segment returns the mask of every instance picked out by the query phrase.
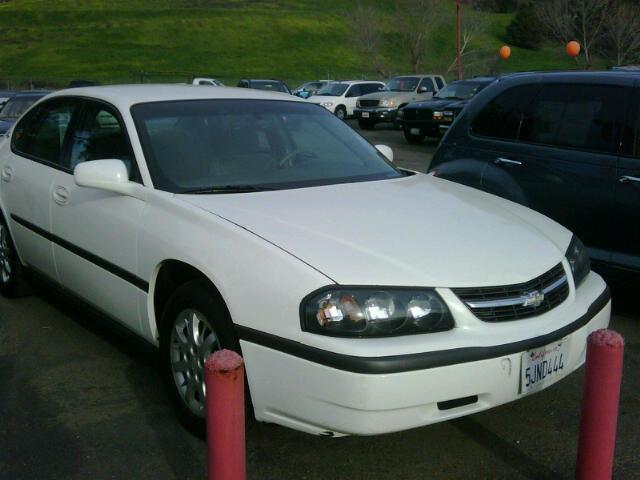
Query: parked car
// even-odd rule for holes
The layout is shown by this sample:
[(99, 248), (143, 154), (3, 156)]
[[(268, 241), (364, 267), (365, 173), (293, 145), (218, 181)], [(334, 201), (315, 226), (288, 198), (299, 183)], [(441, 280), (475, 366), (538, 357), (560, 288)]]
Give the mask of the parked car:
[(214, 78), (202, 77), (194, 77), (192, 80), (191, 84), (194, 85), (215, 86), (224, 86), (224, 85), (221, 81)]
[(45, 91), (33, 91), (18, 92), (9, 99), (0, 111), (0, 135), (5, 134), (22, 114), (37, 101), (51, 92)]
[(389, 81), (381, 91), (364, 95), (358, 99), (354, 113), (354, 117), (358, 119), (359, 127), (365, 129), (372, 129), (376, 123), (395, 121), (397, 110), (412, 102), (429, 99), (447, 84), (441, 75), (414, 75), (395, 77)]
[(495, 77), (478, 77), (470, 79), (458, 81), (451, 83), (434, 95), (433, 99), (422, 102), (411, 103), (398, 111), (397, 122), (402, 127), (407, 143), (421, 143), (426, 136), (435, 137), (442, 137), (443, 130), (448, 128), (466, 105), (478, 92), (495, 81)]
[(495, 85), (479, 93), (450, 129), (434, 156), (430, 167), (433, 174), (487, 191), (535, 209), (573, 230), (587, 245), (594, 268), (614, 278), (636, 285), (640, 271), (640, 144), (640, 91), (637, 87), (637, 74), (626, 72), (561, 72), (557, 73), (516, 74), (498, 80)]
[(237, 86), (241, 88), (250, 88), (254, 89), (272, 91), (286, 93), (291, 94), (290, 90), (286, 83), (280, 80), (262, 80), (244, 79), (240, 80)]
[(292, 91), (292, 94), (300, 97), (301, 98), (308, 98), (316, 94), (318, 90), (328, 84), (332, 80), (318, 80), (314, 81), (306, 82)]
[(357, 100), (361, 96), (381, 90), (384, 86), (384, 82), (374, 81), (337, 81), (329, 83), (320, 89), (315, 95), (308, 98), (308, 101), (321, 105), (341, 119), (345, 119), (353, 115)]
[(0, 90), (0, 111), (7, 102), (16, 92), (14, 91), (5, 90), (5, 91)]
[(586, 335), (609, 324), (611, 295), (602, 278), (589, 270), (588, 258), (579, 240), (561, 225), (520, 205), (441, 179), (395, 167), (389, 147), (374, 147), (336, 117), (297, 97), (246, 89), (198, 89), (178, 85), (94, 87), (56, 92), (23, 115), (0, 150), (0, 292), (8, 296), (18, 294), (27, 268), (83, 299), (159, 349), (163, 374), (177, 413), (186, 425), (201, 430), (204, 423), (203, 360), (220, 347), (242, 352), (255, 418), (322, 435), (375, 434), (407, 429), (466, 415), (527, 396), (562, 379), (584, 362)]

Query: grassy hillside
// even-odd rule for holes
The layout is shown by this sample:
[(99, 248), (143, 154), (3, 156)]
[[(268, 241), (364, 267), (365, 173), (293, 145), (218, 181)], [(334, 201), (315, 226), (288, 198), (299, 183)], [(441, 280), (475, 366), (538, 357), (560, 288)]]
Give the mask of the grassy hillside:
[[(367, 61), (353, 45), (346, 14), (356, 3), (350, 0), (11, 0), (0, 1), (0, 83), (15, 83), (25, 79), (62, 85), (72, 78), (96, 79), (102, 82), (140, 81), (140, 72), (165, 72), (162, 76), (150, 76), (151, 80), (187, 80), (180, 74), (171, 75), (166, 72), (184, 72), (216, 75), (230, 84), (242, 77), (281, 77), (293, 85), (303, 80), (317, 78), (375, 77)], [(566, 57), (560, 45), (545, 45), (539, 52), (515, 49), (507, 62), (497, 62), (497, 53), (511, 15), (482, 13), (476, 19), (483, 27), (472, 43), (473, 55), (469, 57), (466, 74), (484, 73), (491, 68), (501, 71), (564, 68), (576, 68), (576, 63)], [(432, 35), (429, 58), (423, 70), (445, 73), (454, 57), (453, 0), (442, 0), (442, 6), (451, 16), (449, 21)], [(408, 60), (397, 43), (397, 27), (392, 18), (389, 0), (378, 0), (378, 4), (387, 12), (385, 22), (386, 48), (383, 52), (392, 73), (407, 73)]]

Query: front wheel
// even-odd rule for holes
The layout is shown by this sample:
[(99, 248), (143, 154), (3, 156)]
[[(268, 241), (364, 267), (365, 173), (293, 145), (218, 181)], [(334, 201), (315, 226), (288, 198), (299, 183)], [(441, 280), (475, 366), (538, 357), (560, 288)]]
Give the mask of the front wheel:
[(11, 298), (23, 295), (27, 289), (24, 278), (22, 266), (6, 223), (0, 214), (0, 292), (3, 296)]
[(187, 429), (200, 436), (204, 436), (206, 432), (205, 419), (205, 403), (204, 364), (208, 356), (215, 351), (224, 348), (239, 352), (239, 346), (229, 314), (223, 302), (205, 281), (193, 281), (183, 285), (176, 290), (169, 300), (162, 315), (160, 339), (160, 349), (163, 378), (178, 418)]
[(338, 106), (335, 111), (335, 115), (341, 120), (345, 120), (347, 116), (347, 114), (346, 109), (342, 106)]
[(426, 137), (426, 135), (421, 133), (419, 134), (413, 134), (411, 133), (411, 129), (407, 127), (405, 127), (403, 131), (404, 131), (404, 136), (408, 143), (413, 144), (421, 144)]

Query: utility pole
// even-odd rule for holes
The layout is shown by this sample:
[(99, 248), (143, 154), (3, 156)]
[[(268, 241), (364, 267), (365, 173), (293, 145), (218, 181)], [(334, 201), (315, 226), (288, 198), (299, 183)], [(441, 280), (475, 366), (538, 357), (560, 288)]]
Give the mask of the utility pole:
[(458, 80), (462, 80), (461, 48), (461, 7), (460, 0), (456, 0), (456, 50), (457, 72)]

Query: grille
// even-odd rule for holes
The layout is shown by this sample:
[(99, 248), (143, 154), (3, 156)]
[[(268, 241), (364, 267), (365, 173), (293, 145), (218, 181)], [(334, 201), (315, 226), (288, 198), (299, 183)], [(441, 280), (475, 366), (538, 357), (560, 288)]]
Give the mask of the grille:
[(561, 263), (557, 266), (533, 280), (519, 284), (504, 286), (473, 288), (458, 288), (452, 290), (480, 320), (488, 322), (497, 322), (524, 319), (545, 313), (559, 305), (567, 298), (569, 291), (567, 276)]
[(408, 120), (432, 120), (432, 111), (425, 109), (413, 109), (403, 108), (403, 117)]
[(364, 99), (366, 100), (360, 100), (360, 105), (363, 107), (377, 107), (379, 103), (379, 100), (368, 100)]

